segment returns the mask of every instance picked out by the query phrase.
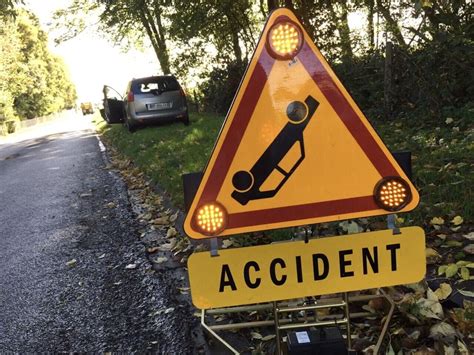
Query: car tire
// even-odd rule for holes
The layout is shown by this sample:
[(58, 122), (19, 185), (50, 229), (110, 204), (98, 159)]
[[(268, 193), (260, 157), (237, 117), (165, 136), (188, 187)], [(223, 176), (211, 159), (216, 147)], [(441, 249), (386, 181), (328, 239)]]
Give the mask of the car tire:
[(125, 119), (125, 123), (124, 124), (127, 130), (131, 133), (135, 132), (136, 130), (136, 126), (130, 123), (131, 122), (127, 119)]
[(186, 115), (185, 117), (181, 119), (181, 120), (185, 126), (189, 126), (190, 124), (189, 115)]

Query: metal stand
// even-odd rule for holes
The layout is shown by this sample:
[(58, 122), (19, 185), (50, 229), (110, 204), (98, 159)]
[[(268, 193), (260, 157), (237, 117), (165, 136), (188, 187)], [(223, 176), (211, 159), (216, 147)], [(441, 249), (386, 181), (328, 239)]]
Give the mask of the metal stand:
[[(231, 330), (249, 328), (274, 326), (276, 337), (276, 350), (278, 355), (282, 355), (282, 346), (281, 331), (302, 328), (318, 327), (345, 324), (347, 335), (347, 346), (349, 350), (352, 348), (351, 331), (351, 319), (367, 317), (374, 315), (370, 312), (366, 312), (350, 313), (349, 306), (349, 302), (366, 302), (373, 299), (384, 298), (391, 304), (373, 353), (378, 354), (386, 334), (395, 309), (395, 303), (388, 294), (381, 289), (378, 289), (378, 293), (374, 295), (361, 295), (350, 297), (347, 292), (343, 294), (342, 298), (327, 299), (319, 301), (314, 301), (309, 303), (305, 302), (301, 305), (296, 305), (289, 303), (289, 301), (266, 303), (244, 306), (231, 307), (216, 309), (202, 310), (201, 317), (201, 325), (216, 339), (234, 354), (241, 354), (215, 332), (219, 330)], [(243, 312), (253, 312), (255, 311), (272, 311), (274, 319), (270, 320), (245, 322), (214, 325), (208, 325), (206, 322), (206, 315), (211, 316), (222, 314), (229, 314)], [(343, 308), (343, 314), (329, 315), (318, 319), (316, 310), (327, 308), (337, 308), (335, 307)], [(393, 230), (393, 234), (400, 234), (400, 230), (395, 226), (396, 215), (392, 214), (387, 216), (387, 224), (388, 228)], [(210, 239), (210, 251), (213, 258), (218, 256), (218, 247), (217, 238)], [(282, 313), (303, 312), (303, 316), (294, 318), (279, 318)], [(307, 311), (314, 311), (314, 321), (308, 320)]]
[[(321, 300), (310, 304), (306, 303), (300, 306), (288, 301), (277, 302), (222, 308), (216, 309), (202, 310), (201, 317), (201, 324), (207, 331), (234, 354), (240, 353), (215, 332), (219, 331), (266, 327), (275, 327), (277, 351), (281, 352), (282, 348), (281, 337), (281, 330), (285, 330), (316, 326), (327, 326), (345, 324), (348, 328), (347, 336), (348, 348), (352, 347), (350, 332), (350, 320), (373, 316), (372, 312), (358, 312), (343, 314), (328, 315), (318, 319), (316, 312), (314, 315), (314, 321), (310, 320), (306, 313), (307, 311), (334, 307), (344, 308), (347, 312), (349, 303), (365, 302), (379, 298), (384, 298), (390, 303), (391, 307), (386, 317), (382, 330), (375, 347), (375, 355), (379, 352), (382, 343), (388, 329), (389, 324), (395, 308), (395, 303), (382, 289), (378, 289), (379, 294), (371, 295), (364, 295), (350, 296), (344, 293), (344, 299), (336, 298)], [(267, 320), (211, 325), (206, 322), (206, 315), (211, 317), (224, 314), (230, 314), (244, 312), (262, 312), (260, 311), (273, 312), (274, 320)], [(301, 311), (305, 314), (292, 319), (287, 317), (279, 318), (280, 313), (296, 312), (294, 311)]]

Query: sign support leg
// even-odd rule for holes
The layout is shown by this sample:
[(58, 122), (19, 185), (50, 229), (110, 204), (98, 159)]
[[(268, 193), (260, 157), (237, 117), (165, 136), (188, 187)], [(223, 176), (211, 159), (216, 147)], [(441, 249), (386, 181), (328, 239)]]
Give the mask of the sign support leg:
[(228, 343), (213, 330), (206, 324), (205, 319), (205, 311), (203, 308), (201, 315), (201, 326), (204, 328), (213, 336), (232, 352), (233, 354), (237, 355), (241, 354), (239, 352)]
[(391, 214), (387, 216), (387, 225), (388, 229), (391, 229), (393, 233), (393, 235), (400, 234), (401, 234), (400, 230), (396, 225), (396, 214)]
[(352, 345), (351, 336), (350, 314), (349, 305), (349, 299), (347, 291), (346, 293), (345, 291), (344, 296), (345, 309), (347, 324), (347, 344), (348, 350), (351, 350)]
[(279, 315), (277, 304), (277, 302), (273, 302), (273, 309), (275, 326), (276, 352), (277, 355), (281, 355), (281, 344), (279, 318), (278, 319)]
[(218, 243), (217, 238), (211, 238), (210, 241), (210, 252), (212, 257), (214, 257), (219, 256), (218, 251)]

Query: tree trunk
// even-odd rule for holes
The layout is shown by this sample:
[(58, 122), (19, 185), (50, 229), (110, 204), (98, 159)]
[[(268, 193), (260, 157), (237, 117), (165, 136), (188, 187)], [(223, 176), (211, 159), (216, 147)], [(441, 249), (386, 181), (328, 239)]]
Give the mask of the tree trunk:
[(149, 11), (148, 7), (145, 6), (143, 9), (144, 15), (148, 22), (148, 25), (153, 36), (155, 40), (158, 51), (157, 52), (155, 47), (155, 52), (159, 61), (162, 70), (164, 74), (171, 74), (170, 68), (169, 57), (164, 34), (164, 29), (161, 22), (161, 17), (159, 11), (155, 10), (155, 18), (153, 18), (153, 14)]
[(345, 1), (341, 1), (340, 3), (342, 10), (339, 23), (339, 31), (341, 39), (341, 45), (342, 57), (343, 61), (347, 60), (352, 58), (353, 54), (351, 43), (350, 34), (350, 29), (348, 23), (348, 12), (347, 5)]
[(160, 43), (160, 37), (157, 31), (154, 23), (150, 13), (147, 11), (146, 7), (142, 7), (140, 14), (140, 18), (154, 49), (155, 53), (160, 64), (160, 66), (164, 74), (170, 74), (169, 56), (168, 55), (165, 42)]
[(242, 52), (239, 41), (238, 29), (235, 25), (231, 16), (227, 13), (226, 12), (225, 17), (226, 17), (229, 30), (231, 36), (233, 52), (237, 63), (240, 64), (242, 63)]
[(382, 15), (387, 24), (387, 28), (394, 36), (400, 46), (405, 47), (406, 47), (406, 44), (397, 22), (395, 20), (391, 15), (390, 13), (390, 9), (385, 7), (383, 3), (383, 0), (377, 0), (377, 9)]
[(368, 10), (367, 27), (368, 36), (369, 44), (368, 42), (369, 50), (372, 51), (373, 50), (375, 46), (374, 33), (374, 0), (368, 0), (367, 3)]

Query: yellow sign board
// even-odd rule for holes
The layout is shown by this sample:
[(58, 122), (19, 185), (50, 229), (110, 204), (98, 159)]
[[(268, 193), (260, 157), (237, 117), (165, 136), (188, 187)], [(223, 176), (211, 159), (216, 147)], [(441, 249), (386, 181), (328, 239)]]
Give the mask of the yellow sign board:
[(393, 234), (392, 230), (388, 230), (334, 237), (329, 237), (310, 240), (307, 244), (302, 241), (278, 243), (260, 246), (223, 250), (219, 250), (219, 256), (212, 257), (209, 252), (196, 253), (190, 256), (188, 266), (193, 304), (198, 308), (203, 309), (249, 304), (318, 295), (351, 291), (417, 282), (423, 278), (426, 272), (424, 231), (418, 227), (409, 227), (400, 229), (401, 234)]
[[(414, 209), (420, 200), (415, 188), (330, 67), (293, 13), (287, 9), (278, 9), (271, 14), (263, 30), (260, 40), (227, 116), (184, 224), (185, 233), (192, 238), (207, 238), (211, 236), (223, 236), (260, 230), (387, 214), (393, 211), (404, 212)], [(387, 194), (377, 197), (377, 188), (383, 189), (380, 183), (391, 177), (396, 185), (385, 186)]]

